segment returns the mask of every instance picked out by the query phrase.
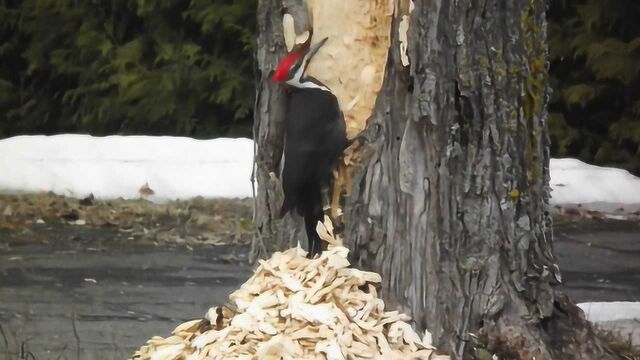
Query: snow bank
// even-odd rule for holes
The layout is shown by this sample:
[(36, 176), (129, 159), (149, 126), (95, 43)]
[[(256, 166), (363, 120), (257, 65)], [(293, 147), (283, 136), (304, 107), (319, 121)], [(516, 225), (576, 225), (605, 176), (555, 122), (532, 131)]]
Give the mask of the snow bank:
[[(26, 192), (49, 191), (73, 197), (83, 197), (92, 192), (96, 198), (139, 198), (139, 188), (146, 183), (156, 193), (148, 198), (157, 201), (195, 197), (248, 197), (252, 195), (250, 179), (253, 151), (253, 140), (223, 138), (211, 140), (199, 140), (177, 137), (127, 136), (93, 137), (86, 135), (59, 135), (55, 136), (22, 136), (0, 140), (0, 192)], [(640, 210), (640, 179), (623, 170), (593, 166), (574, 159), (552, 159), (550, 166), (553, 205), (576, 204), (597, 204), (606, 211), (613, 211), (623, 204), (626, 211)]]
[(620, 301), (616, 302), (602, 302), (580, 303), (577, 305), (584, 311), (586, 318), (590, 321), (595, 322), (618, 321), (616, 320), (635, 319), (640, 321), (640, 302), (627, 302)]
[(253, 142), (249, 139), (231, 139), (199, 140), (175, 137), (124, 136), (93, 137), (86, 135), (59, 135), (55, 136), (19, 136), (0, 141), (0, 192), (28, 192), (51, 191), (55, 193), (75, 197), (84, 197), (91, 193), (97, 198), (140, 198), (139, 190), (146, 182), (155, 194), (148, 197), (151, 201), (159, 201), (193, 197), (197, 196), (234, 198), (252, 196), (250, 179), (253, 154)]
[(613, 168), (600, 167), (588, 164), (575, 159), (551, 159), (550, 172), (551, 177), (550, 184), (552, 188), (552, 204), (577, 204), (600, 203), (633, 204), (640, 204), (640, 178), (634, 176), (625, 170)]
[(584, 311), (587, 320), (597, 324), (600, 329), (612, 331), (615, 334), (619, 335), (621, 339), (628, 339), (633, 346), (640, 346), (640, 302), (626, 302), (620, 301), (618, 302), (603, 302), (581, 303), (577, 305)]

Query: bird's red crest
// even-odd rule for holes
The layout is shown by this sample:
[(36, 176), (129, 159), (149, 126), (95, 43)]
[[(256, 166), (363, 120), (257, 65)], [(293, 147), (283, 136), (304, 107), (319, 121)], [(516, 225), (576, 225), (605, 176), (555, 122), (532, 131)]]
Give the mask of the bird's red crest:
[(280, 62), (273, 77), (274, 81), (283, 81), (287, 80), (288, 75), (291, 68), (304, 53), (300, 51), (296, 51), (284, 57)]

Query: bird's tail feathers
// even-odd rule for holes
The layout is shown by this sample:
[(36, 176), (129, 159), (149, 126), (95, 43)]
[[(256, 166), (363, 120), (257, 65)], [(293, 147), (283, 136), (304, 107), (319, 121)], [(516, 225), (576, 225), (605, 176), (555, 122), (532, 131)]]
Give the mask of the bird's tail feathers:
[(289, 201), (288, 201), (286, 197), (285, 198), (279, 212), (279, 216), (278, 219), (282, 219), (289, 211), (291, 206)]
[(316, 230), (318, 222), (323, 220), (324, 216), (321, 190), (319, 186), (314, 186), (308, 189), (308, 196), (304, 205), (303, 214), (309, 245), (309, 254), (311, 257), (316, 254), (321, 253), (322, 249), (322, 242)]

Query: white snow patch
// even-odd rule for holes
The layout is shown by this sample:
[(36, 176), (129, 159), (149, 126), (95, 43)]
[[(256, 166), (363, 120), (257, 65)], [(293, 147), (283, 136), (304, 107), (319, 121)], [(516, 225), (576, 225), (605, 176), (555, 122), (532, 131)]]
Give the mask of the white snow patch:
[(581, 303), (577, 304), (584, 312), (587, 320), (594, 322), (602, 322), (629, 319), (635, 319), (640, 321), (640, 302), (627, 302), (619, 301), (617, 302), (599, 302)]
[(594, 166), (575, 159), (565, 158), (567, 159), (552, 159), (550, 165), (550, 173), (551, 177), (550, 184), (552, 188), (552, 204), (577, 204), (600, 203), (631, 204), (640, 204), (640, 178), (634, 176), (627, 171), (622, 169)]
[(58, 135), (54, 136), (21, 136), (0, 140), (0, 192), (52, 192), (63, 195), (81, 198), (93, 193), (96, 198), (123, 198), (128, 199), (141, 197), (139, 190), (146, 182), (154, 192), (148, 199), (154, 201), (163, 201), (201, 196), (206, 197), (242, 198), (252, 196), (250, 179), (253, 155), (253, 140), (243, 138), (237, 139), (223, 138), (211, 140), (199, 140), (181, 137), (123, 136), (95, 137), (84, 135)]
[[(147, 183), (154, 192), (148, 199), (154, 201), (184, 199), (199, 196), (208, 197), (240, 198), (252, 196), (250, 179), (253, 156), (253, 140), (222, 138), (210, 140), (198, 140), (182, 137), (126, 136), (93, 137), (88, 135), (66, 135), (51, 136), (21, 136), (0, 140), (0, 192), (30, 192), (51, 191), (58, 194), (81, 198), (91, 193), (98, 198), (140, 198), (139, 188)], [(619, 207), (624, 207), (626, 212), (640, 209), (640, 179), (621, 169), (593, 166), (574, 159), (552, 159), (550, 166), (553, 205), (580, 204), (612, 211)]]
[(597, 324), (600, 329), (607, 330), (619, 335), (623, 339), (628, 339), (633, 346), (640, 346), (640, 302), (603, 302), (581, 303), (577, 305), (584, 311), (587, 320)]

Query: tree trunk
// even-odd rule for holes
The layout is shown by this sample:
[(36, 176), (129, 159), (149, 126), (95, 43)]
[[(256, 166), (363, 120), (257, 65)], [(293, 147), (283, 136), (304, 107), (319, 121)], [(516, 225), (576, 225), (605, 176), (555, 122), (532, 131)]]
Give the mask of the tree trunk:
[[(548, 100), (545, 6), (542, 0), (516, 1), (433, 0), (416, 2), (409, 19), (408, 43), (409, 67), (400, 52), (402, 13), (407, 1), (398, 1), (391, 29), (391, 44), (383, 83), (365, 134), (370, 141), (362, 151), (363, 158), (356, 170), (345, 209), (345, 241), (357, 266), (379, 271), (383, 278), (382, 291), (387, 301), (411, 314), (418, 328), (431, 331), (436, 346), (458, 358), (469, 358), (486, 350), (507, 359), (614, 359), (608, 348), (599, 343), (581, 311), (562, 293), (560, 275), (552, 250), (551, 220), (548, 209), (549, 153), (546, 106)], [(260, 1), (258, 63), (262, 72), (256, 107), (257, 176), (259, 185), (256, 211), (257, 235), (254, 255), (259, 256), (294, 245), (300, 234), (291, 231), (293, 220), (275, 221), (273, 217), (281, 201), (279, 181), (274, 177), (282, 148), (282, 116), (286, 98), (267, 80), (284, 50), (281, 25), (281, 3)]]
[(257, 12), (258, 44), (256, 57), (258, 65), (256, 77), (257, 81), (256, 102), (254, 112), (254, 138), (255, 144), (254, 173), (252, 180), (258, 183), (257, 192), (254, 196), (254, 222), (256, 226), (257, 234), (252, 244), (250, 257), (254, 259), (263, 258), (277, 250), (289, 248), (296, 245), (298, 241), (303, 239), (304, 233), (301, 222), (288, 215), (281, 219), (276, 219), (283, 200), (283, 195), (278, 177), (284, 142), (284, 118), (286, 110), (286, 95), (283, 88), (276, 85), (271, 79), (280, 59), (287, 51), (284, 40), (282, 20), (282, 14), (286, 11), (295, 15), (298, 20), (295, 25), (302, 29), (310, 26), (303, 0), (259, 0)]

